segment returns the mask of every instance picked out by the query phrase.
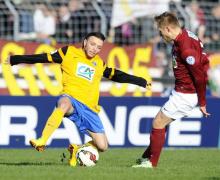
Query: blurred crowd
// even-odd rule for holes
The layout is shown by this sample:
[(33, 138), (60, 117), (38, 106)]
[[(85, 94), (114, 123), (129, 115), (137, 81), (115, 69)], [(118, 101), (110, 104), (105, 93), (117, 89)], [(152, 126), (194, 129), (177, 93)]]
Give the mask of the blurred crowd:
[[(60, 43), (72, 43), (81, 42), (82, 38), (86, 34), (91, 31), (101, 31), (101, 18), (91, 1), (87, 0), (44, 0), (39, 1), (29, 0), (11, 0), (11, 1), (19, 15), (19, 33), (17, 36), (18, 40), (31, 40), (33, 39), (41, 41), (49, 42), (53, 39)], [(206, 46), (212, 50), (219, 49), (220, 43), (220, 4), (209, 1), (201, 3), (193, 0), (188, 2), (183, 0), (166, 0), (163, 2), (168, 4), (170, 10), (178, 15), (182, 21), (184, 26), (197, 34)], [(138, 44), (147, 42), (156, 43), (160, 42), (160, 38), (153, 25), (153, 17), (149, 16), (135, 17), (128, 21), (116, 27), (111, 27), (111, 22), (112, 8), (114, 1), (110, 0), (106, 1), (102, 0), (96, 0), (97, 4), (104, 14), (107, 29), (105, 33), (108, 36), (108, 40), (117, 44), (122, 45)], [(13, 35), (15, 15), (10, 12), (6, 6), (5, 1), (0, 1), (0, 37), (6, 37)], [(157, 8), (159, 9), (160, 3)]]

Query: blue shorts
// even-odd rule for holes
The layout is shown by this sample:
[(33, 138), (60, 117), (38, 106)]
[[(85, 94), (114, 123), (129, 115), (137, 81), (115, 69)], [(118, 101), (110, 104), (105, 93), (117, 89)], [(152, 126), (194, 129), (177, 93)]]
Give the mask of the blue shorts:
[(66, 117), (75, 123), (81, 133), (83, 133), (87, 135), (89, 135), (88, 130), (95, 133), (105, 133), (103, 125), (97, 113), (96, 113), (90, 109), (82, 103), (78, 101), (70, 96), (65, 94), (64, 94), (60, 96), (58, 100), (63, 97), (68, 97), (70, 100), (74, 109), (74, 112), (71, 114), (64, 117)]

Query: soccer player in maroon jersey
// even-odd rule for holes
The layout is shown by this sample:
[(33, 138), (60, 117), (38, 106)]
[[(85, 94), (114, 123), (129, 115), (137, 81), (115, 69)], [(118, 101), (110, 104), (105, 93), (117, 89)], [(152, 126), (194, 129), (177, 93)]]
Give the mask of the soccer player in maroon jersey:
[(155, 17), (155, 21), (159, 32), (162, 37), (165, 41), (169, 43), (173, 43), (172, 54), (174, 77), (175, 75), (175, 87), (170, 96), (169, 99), (164, 105), (153, 120), (152, 131), (150, 135), (150, 144), (143, 154), (141, 158), (137, 160), (137, 164), (131, 167), (142, 167), (149, 168), (156, 167), (158, 163), (161, 151), (165, 141), (165, 129), (167, 125), (176, 119), (179, 119), (186, 116), (190, 114), (190, 111), (194, 108), (199, 104), (201, 112), (202, 112), (206, 118), (210, 115), (206, 109), (206, 96), (207, 72), (209, 65), (209, 61), (206, 55), (203, 51), (203, 46), (201, 42), (196, 35), (186, 29), (182, 29), (178, 20), (176, 16), (169, 12), (165, 12), (160, 15)]

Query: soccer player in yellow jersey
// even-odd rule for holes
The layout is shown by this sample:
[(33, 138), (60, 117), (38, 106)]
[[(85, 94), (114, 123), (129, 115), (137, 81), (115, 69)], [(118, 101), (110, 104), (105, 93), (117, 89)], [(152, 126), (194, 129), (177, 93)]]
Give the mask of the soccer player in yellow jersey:
[[(132, 83), (146, 88), (151, 85), (143, 78), (131, 75), (128, 74), (116, 69), (107, 67), (98, 54), (101, 50), (105, 39), (104, 35), (98, 32), (92, 32), (87, 35), (83, 41), (82, 48), (77, 48), (71, 45), (59, 49), (52, 53), (47, 53), (31, 55), (14, 55), (9, 57), (7, 62), (13, 65), (21, 63), (26, 63), (30, 64), (37, 63), (57, 63), (61, 64), (63, 89), (61, 95), (58, 99), (56, 107), (48, 119), (42, 133), (41, 138), (30, 140), (30, 144), (38, 151), (43, 151), (47, 141), (51, 135), (60, 125), (63, 117), (66, 117), (73, 121), (81, 132), (88, 135), (93, 139), (89, 143), (94, 146), (100, 151), (104, 151), (108, 149), (107, 137), (106, 137), (102, 123), (97, 113), (99, 112), (100, 108), (98, 104), (99, 98), (99, 89), (101, 78), (104, 77), (116, 82), (125, 83)], [(71, 157), (69, 162), (71, 166), (76, 166), (76, 160), (75, 156), (78, 146), (74, 145), (70, 145), (69, 150), (71, 154)]]

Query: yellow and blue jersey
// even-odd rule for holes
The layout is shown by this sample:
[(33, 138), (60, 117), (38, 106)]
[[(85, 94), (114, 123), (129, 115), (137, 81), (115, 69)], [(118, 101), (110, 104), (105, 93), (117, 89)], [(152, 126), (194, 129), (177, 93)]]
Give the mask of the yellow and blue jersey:
[(114, 81), (124, 83), (130, 83), (145, 87), (147, 83), (145, 79), (135, 76), (127, 74), (119, 70), (112, 68), (107, 67), (104, 62), (99, 55), (89, 59), (82, 48), (77, 48), (74, 46), (66, 46), (59, 49), (52, 53), (48, 53), (32, 55), (19, 55), (11, 56), (10, 61), (11, 65), (22, 63), (26, 63), (30, 64), (35, 63), (57, 63), (61, 64), (63, 90), (62, 90), (61, 94), (66, 94), (74, 98), (87, 106), (95, 112), (99, 112), (100, 108), (98, 104), (99, 98), (99, 89), (101, 80), (103, 76)]
[(76, 48), (73, 46), (69, 46), (65, 54), (63, 54), (62, 49), (59, 49), (58, 52), (61, 55), (62, 59), (61, 65), (62, 75), (62, 79), (63, 89), (62, 94), (67, 94), (73, 97), (87, 106), (93, 110), (93, 111), (98, 112), (99, 110), (98, 102), (99, 98), (99, 88), (104, 69), (104, 64), (102, 60), (98, 55), (91, 59), (87, 58), (84, 52), (81, 48)]

